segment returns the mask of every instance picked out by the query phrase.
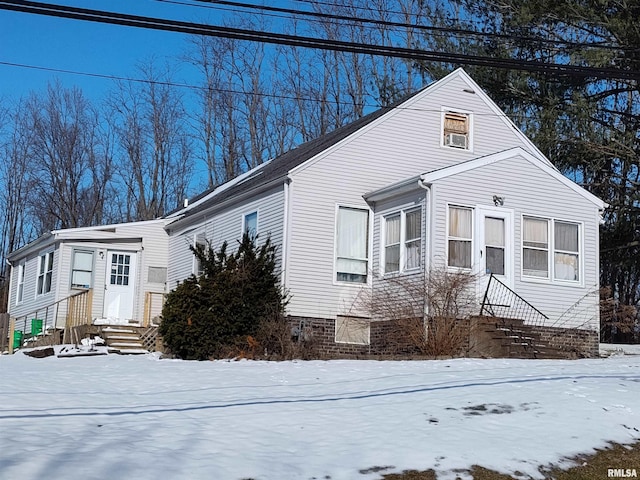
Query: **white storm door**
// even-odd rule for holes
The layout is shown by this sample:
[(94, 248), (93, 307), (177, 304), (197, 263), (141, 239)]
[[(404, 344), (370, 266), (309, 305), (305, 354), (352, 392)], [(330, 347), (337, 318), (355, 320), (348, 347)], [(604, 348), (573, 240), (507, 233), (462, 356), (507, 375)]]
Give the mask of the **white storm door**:
[(136, 254), (132, 252), (118, 251), (107, 251), (107, 258), (104, 307), (104, 317), (115, 323), (124, 323), (133, 318), (133, 310), (135, 298)]
[(489, 278), (492, 274), (510, 288), (513, 288), (513, 214), (510, 210), (488, 207), (477, 207), (477, 228), (476, 257), (478, 261), (478, 293), (483, 296)]

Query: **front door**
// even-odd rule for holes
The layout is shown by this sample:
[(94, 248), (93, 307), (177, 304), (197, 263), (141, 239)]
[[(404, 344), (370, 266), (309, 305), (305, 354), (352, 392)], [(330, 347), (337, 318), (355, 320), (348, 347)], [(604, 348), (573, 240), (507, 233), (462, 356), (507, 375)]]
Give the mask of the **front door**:
[(135, 297), (136, 259), (136, 254), (132, 252), (120, 251), (107, 251), (107, 258), (104, 309), (104, 317), (113, 323), (126, 323), (133, 318), (133, 313)]
[(477, 248), (476, 257), (478, 261), (478, 295), (484, 295), (490, 275), (492, 274), (510, 288), (513, 288), (513, 213), (509, 210), (496, 207), (483, 207), (478, 207), (477, 232)]

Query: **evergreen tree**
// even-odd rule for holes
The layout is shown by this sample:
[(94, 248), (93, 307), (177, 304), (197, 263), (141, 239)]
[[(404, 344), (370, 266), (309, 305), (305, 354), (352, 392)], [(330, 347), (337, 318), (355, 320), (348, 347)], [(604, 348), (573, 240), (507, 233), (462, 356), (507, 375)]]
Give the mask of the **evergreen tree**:
[(217, 252), (210, 247), (196, 246), (190, 248), (201, 263), (203, 274), (198, 277), (192, 275), (167, 296), (160, 331), (166, 345), (172, 353), (181, 358), (200, 360), (223, 357), (232, 354), (246, 344), (248, 337), (256, 337), (264, 323), (278, 319), (282, 321), (286, 300), (276, 270), (276, 248), (269, 238), (261, 245), (256, 245), (256, 238), (245, 233), (235, 253), (228, 254), (226, 241)]

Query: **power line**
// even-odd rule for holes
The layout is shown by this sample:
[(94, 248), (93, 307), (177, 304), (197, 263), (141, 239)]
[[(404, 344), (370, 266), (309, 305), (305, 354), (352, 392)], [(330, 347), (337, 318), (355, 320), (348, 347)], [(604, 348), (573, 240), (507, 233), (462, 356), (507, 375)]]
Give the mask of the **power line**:
[(210, 25), (125, 14), (66, 6), (46, 4), (39, 2), (0, 0), (0, 9), (80, 20), (158, 30), (275, 44), (298, 47), (407, 59), (418, 61), (470, 65), (537, 72), (552, 75), (579, 77), (591, 77), (611, 79), (627, 79), (636, 80), (640, 79), (640, 71), (626, 70), (603, 67), (588, 67), (546, 63), (538, 61), (493, 58), (474, 55), (430, 51), (380, 45), (374, 45), (277, 33)]
[[(202, 91), (252, 96), (319, 103), (320, 102), (327, 102), (337, 105), (343, 105), (366, 108), (382, 108), (381, 104), (367, 103), (357, 103), (345, 101), (331, 100), (322, 99), (299, 96), (276, 94), (263, 92), (257, 93), (252, 91), (234, 90), (236, 89), (214, 87), (189, 84), (169, 81), (144, 79), (132, 77), (125, 77), (113, 75), (56, 68), (0, 61), (0, 65), (12, 67), (38, 70), (57, 73), (90, 77), (116, 81), (120, 81), (167, 86)], [(535, 118), (535, 117), (522, 114), (509, 115), (492, 113), (476, 113), (477, 116), (488, 116), (512, 118), (516, 117), (521, 118)], [(401, 110), (441, 113), (441, 109), (433, 109), (398, 106), (394, 109)]]
[[(305, 16), (314, 18), (344, 21), (354, 25), (365, 24), (415, 30), (420, 31), (434, 32), (444, 35), (473, 36), (484, 38), (494, 38), (512, 41), (514, 40), (549, 45), (561, 45), (574, 48), (595, 48), (618, 51), (629, 49), (621, 47), (603, 44), (565, 41), (567, 40), (555, 40), (540, 38), (488, 32), (480, 32), (476, 30), (431, 26), (401, 22), (374, 19), (318, 12), (307, 11), (278, 7), (259, 5), (227, 0), (192, 0), (196, 2), (211, 4), (211, 8), (215, 8), (215, 5), (219, 5), (266, 12), (274, 12), (298, 16)], [(155, 0), (164, 3), (169, 3), (190, 6), (199, 6), (194, 4), (173, 0)], [(394, 12), (400, 14), (402, 12)]]

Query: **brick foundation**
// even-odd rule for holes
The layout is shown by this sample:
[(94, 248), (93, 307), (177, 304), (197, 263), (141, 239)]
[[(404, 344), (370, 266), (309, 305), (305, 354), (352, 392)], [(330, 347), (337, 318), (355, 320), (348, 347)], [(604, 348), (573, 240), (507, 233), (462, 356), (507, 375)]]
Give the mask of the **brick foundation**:
[(292, 316), (288, 318), (293, 331), (298, 333), (301, 340), (309, 342), (319, 358), (353, 358), (358, 359), (363, 358), (401, 356), (413, 356), (419, 354), (406, 338), (398, 338), (398, 328), (395, 321), (372, 321), (370, 325), (370, 343), (366, 345), (346, 343), (336, 343), (335, 338), (335, 320), (331, 319), (319, 318), (297, 317)]
[(531, 329), (540, 335), (541, 341), (550, 347), (564, 352), (570, 357), (599, 357), (599, 333), (594, 330), (589, 330), (570, 328), (561, 328), (553, 327), (535, 326)]
[[(289, 316), (288, 319), (292, 328), (300, 340), (308, 343), (313, 352), (312, 356), (316, 358), (351, 358), (355, 359), (374, 358), (411, 358), (424, 357), (403, 329), (398, 320), (372, 321), (370, 325), (370, 341), (368, 345), (345, 343), (336, 343), (335, 338), (336, 321), (332, 319)], [(568, 358), (591, 357), (598, 357), (598, 333), (593, 330), (586, 330), (551, 327), (540, 327), (530, 326), (529, 330), (535, 333), (541, 343), (548, 346), (547, 352), (563, 354), (552, 358), (564, 357)], [(477, 322), (466, 319), (457, 322), (463, 337), (458, 355), (463, 356), (496, 357), (521, 356), (499, 346), (487, 344), (478, 348), (478, 344), (485, 344), (487, 339), (479, 337)], [(496, 321), (485, 317), (482, 322)]]

